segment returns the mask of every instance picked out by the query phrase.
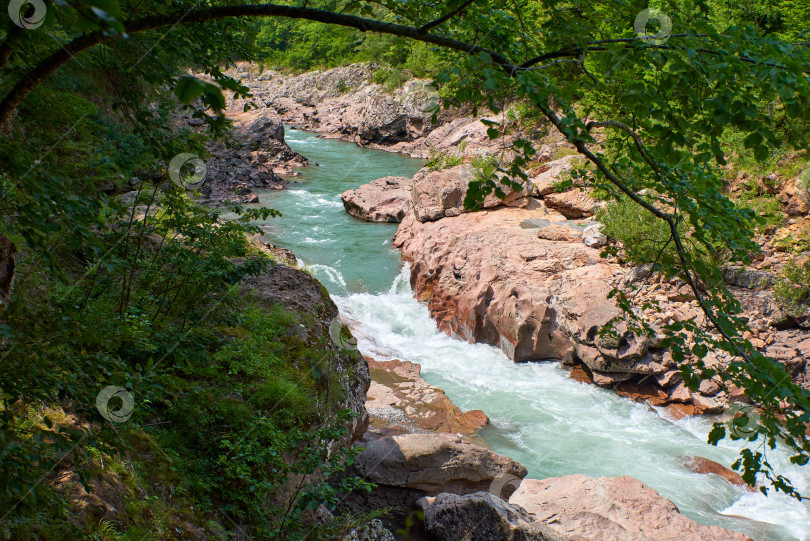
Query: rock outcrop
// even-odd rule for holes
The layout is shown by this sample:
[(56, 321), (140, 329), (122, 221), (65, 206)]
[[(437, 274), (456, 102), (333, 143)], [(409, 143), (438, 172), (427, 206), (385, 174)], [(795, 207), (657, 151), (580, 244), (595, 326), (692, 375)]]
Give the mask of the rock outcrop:
[(579, 243), (549, 241), (540, 243), (533, 221), (550, 225), (564, 222), (565, 218), (539, 204), (534, 210), (510, 208), (459, 215), (455, 218), (421, 223), (412, 212), (403, 220), (393, 244), (402, 250), (403, 258), (411, 264), (411, 283), (420, 299), (426, 302), (440, 329), (472, 342), (481, 342), (498, 346), (515, 361), (563, 359), (571, 348), (570, 340), (561, 329), (552, 301), (552, 293), (545, 282), (563, 271), (577, 272), (583, 280), (597, 279), (610, 273), (596, 250)]
[(717, 541), (752, 541), (746, 535), (719, 527), (701, 525), (682, 515), (673, 503), (639, 481), (628, 476), (595, 479), (582, 475), (570, 475), (562, 477), (541, 480), (528, 479), (523, 481), (518, 489), (509, 499), (509, 503), (521, 506), (537, 520), (542, 522), (561, 535), (574, 534), (581, 539), (591, 541)]
[(450, 540), (461, 539), (467, 541), (569, 541), (574, 539), (554, 533), (545, 525), (534, 520), (523, 508), (506, 502), (487, 492), (477, 492), (472, 494), (460, 496), (455, 494), (442, 493), (434, 497), (425, 497), (419, 500), (418, 504), (424, 512), (424, 520), (427, 531), (441, 539)]
[[(599, 223), (589, 219), (571, 220), (564, 214), (582, 216), (593, 211), (593, 202), (576, 186), (563, 193), (576, 200), (582, 195), (592, 206), (573, 213), (572, 207), (553, 209), (557, 178), (573, 167), (575, 157), (565, 156), (533, 169), (532, 184), (525, 192), (513, 193), (504, 201), (494, 198), (485, 202), (483, 211), (471, 213), (463, 209), (463, 200), (474, 171), (469, 163), (438, 171), (422, 170), (415, 176), (411, 193), (412, 207), (401, 223), (393, 243), (411, 266), (411, 283), (419, 299), (426, 302), (440, 329), (468, 341), (498, 346), (514, 361), (557, 360), (584, 368), (576, 375), (580, 380), (615, 389), (619, 394), (657, 406), (667, 406), (674, 417), (722, 411), (730, 398), (718, 379), (704, 382), (696, 392), (687, 388), (671, 355), (661, 346), (665, 325), (689, 320), (703, 326), (708, 325), (691, 289), (681, 280), (664, 281), (644, 268), (621, 266), (617, 258), (601, 258), (601, 250), (609, 241)], [(764, 286), (773, 280), (769, 273), (733, 266), (724, 273), (751, 326), (752, 345), (783, 363), (795, 382), (810, 386), (810, 340), (806, 332), (788, 328), (803, 325), (804, 318), (788, 318), (775, 305)], [(609, 293), (615, 289), (622, 290), (640, 315), (656, 330), (653, 336), (634, 334), (623, 321), (625, 316)], [(728, 359), (711, 352), (702, 360), (709, 367)], [(612, 332), (604, 332), (610, 323)]]
[[(251, 100), (275, 111), (288, 125), (324, 136), (354, 142), (366, 147), (409, 154), (416, 157), (428, 157), (431, 152), (455, 150), (464, 142), (467, 154), (490, 154), (509, 144), (513, 135), (494, 141), (487, 135), (487, 127), (469, 111), (445, 110), (439, 113), (436, 124), (432, 124), (432, 117), (440, 97), (427, 79), (410, 79), (394, 89), (374, 82), (374, 75), (381, 67), (374, 63), (363, 63), (295, 75), (286, 75), (272, 71), (260, 72), (257, 66), (241, 64), (229, 73), (251, 89), (253, 96)], [(237, 100), (233, 105), (234, 109), (241, 108), (249, 100)], [(503, 114), (488, 119), (504, 122)]]
[(410, 432), (415, 431), (442, 432), (467, 435), (475, 432), (490, 422), (483, 410), (473, 410), (464, 412), (452, 403), (442, 389), (431, 385), (419, 376), (421, 368), (419, 364), (399, 360), (381, 361), (367, 358), (372, 382), (367, 394), (366, 407), (372, 420), (372, 424), (381, 428), (398, 427)]
[(370, 222), (378, 222), (397, 223), (401, 222), (410, 206), (412, 179), (408, 177), (398, 177), (390, 176), (375, 180), (356, 189), (344, 192), (341, 197), (347, 213), (359, 219)]
[(222, 141), (215, 141), (207, 144), (210, 158), (205, 161), (206, 171), (205, 181), (198, 191), (210, 202), (229, 201), (245, 203), (258, 203), (258, 197), (250, 188), (283, 189), (286, 182), (281, 175), (290, 173), (293, 168), (305, 166), (309, 163), (306, 158), (291, 150), (284, 140), (284, 129), (281, 119), (273, 112), (266, 110), (257, 110), (246, 112), (230, 110), (228, 116), (235, 122), (229, 145)]
[(449, 434), (407, 434), (382, 438), (368, 443), (355, 460), (354, 471), (360, 476), (383, 487), (395, 487), (420, 492), (424, 495), (433, 495), (443, 492), (466, 494), (489, 489), (495, 479), (507, 477), (511, 479), (523, 478), (527, 472), (525, 467), (508, 458)]

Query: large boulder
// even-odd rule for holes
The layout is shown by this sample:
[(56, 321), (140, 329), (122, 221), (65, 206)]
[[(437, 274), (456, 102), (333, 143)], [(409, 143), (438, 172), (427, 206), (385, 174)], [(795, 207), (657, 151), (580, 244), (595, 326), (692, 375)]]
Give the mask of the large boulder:
[(284, 126), (280, 119), (273, 115), (263, 114), (259, 116), (248, 126), (247, 131), (251, 136), (252, 140), (258, 142), (263, 138), (270, 138), (282, 143), (284, 143)]
[(469, 341), (486, 343), (500, 348), (515, 361), (562, 359), (571, 348), (570, 341), (561, 329), (552, 303), (553, 291), (547, 284), (552, 277), (568, 269), (597, 267), (594, 277), (609, 274), (598, 270), (606, 265), (600, 258), (599, 251), (577, 242), (539, 240), (533, 223), (565, 221), (559, 214), (539, 207), (535, 209), (502, 208), (495, 212), (464, 213), (456, 217), (422, 223), (410, 212), (401, 223), (393, 244), (402, 250), (403, 258), (411, 263), (411, 283), (419, 299), (426, 302), (440, 329)]
[(545, 525), (537, 522), (522, 508), (514, 504), (510, 504), (487, 492), (478, 492), (462, 496), (452, 494), (442, 493), (434, 497), (426, 497), (419, 500), (418, 505), (423, 509), (425, 526), (428, 532), (444, 540), (464, 541), (562, 541), (567, 538), (552, 531)]
[(590, 541), (752, 541), (746, 535), (716, 526), (704, 526), (680, 514), (678, 509), (673, 503), (639, 481), (627, 476), (595, 479), (582, 475), (570, 475), (562, 477), (539, 480), (524, 480), (518, 489), (509, 499), (509, 503), (521, 506), (535, 518), (559, 533), (574, 532), (583, 539)]
[(206, 144), (211, 157), (206, 161), (206, 172), (205, 181), (200, 188), (200, 192), (212, 201), (238, 201), (244, 203), (258, 203), (258, 197), (252, 192), (251, 188), (283, 189), (285, 182), (281, 175), (290, 173), (292, 168), (308, 165), (307, 159), (292, 150), (284, 141), (284, 127), (279, 117), (267, 110), (244, 112), (229, 112), (228, 116), (234, 123), (234, 130), (229, 145), (222, 141), (214, 141)]
[(341, 197), (345, 208), (348, 213), (356, 218), (370, 222), (379, 222), (398, 223), (402, 221), (410, 205), (410, 199), (412, 179), (408, 177), (401, 177), (389, 176), (372, 181), (355, 189), (344, 192)]
[[(415, 217), (420, 222), (434, 221), (447, 217), (454, 217), (466, 212), (464, 208), (464, 200), (470, 183), (475, 179), (476, 171), (473, 165), (465, 163), (442, 170), (421, 169), (414, 177), (411, 196)], [(503, 206), (526, 206), (531, 193), (531, 189), (524, 189), (519, 191), (509, 190), (503, 200), (492, 194), (485, 199), (482, 208), (488, 209)]]
[(380, 486), (393, 487), (418, 491), (430, 495), (446, 492), (465, 494), (488, 489), (496, 479), (507, 478), (512, 479), (523, 478), (527, 472), (525, 467), (514, 461), (480, 446), (465, 441), (459, 437), (447, 434), (405, 434), (382, 438), (368, 443), (355, 460), (354, 469), (357, 475)]

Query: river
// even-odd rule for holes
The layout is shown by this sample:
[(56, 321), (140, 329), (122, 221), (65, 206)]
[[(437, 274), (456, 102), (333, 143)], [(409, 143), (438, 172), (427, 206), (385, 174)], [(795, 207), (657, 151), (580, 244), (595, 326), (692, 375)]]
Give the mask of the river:
[[(421, 161), (395, 154), (361, 148), (349, 143), (323, 139), (301, 131), (287, 130), (287, 144), (319, 166), (301, 169), (302, 176), (285, 191), (257, 191), (261, 204), (283, 212), (283, 217), (266, 221), (267, 240), (292, 250), (313, 274), (324, 283), (344, 316), (353, 320), (360, 351), (381, 359), (397, 358), (421, 364), (424, 379), (444, 389), (453, 402), (463, 409), (482, 409), (493, 422), (480, 434), (492, 449), (527, 466), (530, 479), (580, 473), (595, 477), (628, 475), (639, 479), (673, 501), (683, 514), (703, 524), (713, 524), (745, 532), (756, 540), (810, 540), (810, 505), (772, 492), (767, 496), (742, 490), (715, 476), (690, 473), (680, 466), (686, 455), (699, 455), (729, 466), (737, 458), (738, 446), (726, 440), (717, 448), (705, 443), (712, 423), (703, 417), (674, 421), (662, 411), (653, 410), (597, 387), (572, 381), (557, 363), (512, 363), (500, 350), (486, 345), (466, 343), (439, 332), (426, 307), (415, 300), (397, 250), (390, 245), (397, 225), (364, 223), (345, 214), (339, 194), (385, 175), (412, 176), (421, 166)], [(783, 452), (770, 452), (767, 457), (802, 492), (810, 495), (810, 470), (790, 466)]]

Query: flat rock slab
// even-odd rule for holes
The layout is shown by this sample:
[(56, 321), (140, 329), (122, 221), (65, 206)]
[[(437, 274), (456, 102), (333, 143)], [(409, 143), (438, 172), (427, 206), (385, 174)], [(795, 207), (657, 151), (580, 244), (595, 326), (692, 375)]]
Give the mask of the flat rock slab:
[(441, 388), (430, 385), (420, 375), (421, 368), (419, 364), (399, 360), (381, 361), (367, 358), (372, 380), (367, 396), (366, 408), (372, 418), (379, 418), (389, 425), (401, 425), (406, 429), (413, 429), (434, 432), (442, 432), (467, 435), (475, 432), (490, 422), (482, 410), (463, 411), (454, 404)]
[(571, 475), (543, 480), (524, 479), (517, 491), (511, 497), (509, 502), (520, 506), (554, 530), (563, 534), (575, 534), (587, 541), (720, 541), (752, 541), (746, 535), (716, 526), (704, 526), (680, 514), (678, 508), (670, 501), (638, 480), (627, 476), (594, 479), (583, 475)]

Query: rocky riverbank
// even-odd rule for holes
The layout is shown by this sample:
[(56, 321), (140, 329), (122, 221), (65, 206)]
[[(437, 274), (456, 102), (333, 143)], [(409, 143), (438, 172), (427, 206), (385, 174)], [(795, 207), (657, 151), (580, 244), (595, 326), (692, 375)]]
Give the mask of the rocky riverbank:
[(561, 541), (646, 541), (651, 539), (678, 541), (751, 541), (746, 535), (714, 526), (703, 526), (682, 515), (673, 503), (632, 477), (591, 478), (580, 474), (541, 480), (526, 479), (526, 468), (512, 460), (450, 434), (404, 434), (384, 437), (365, 443), (365, 450), (358, 455), (353, 472), (377, 485), (369, 494), (352, 494), (345, 501), (346, 507), (360, 513), (383, 508), (391, 510), (382, 520), (391, 527), (401, 524), (416, 506), (423, 510), (424, 522), (417, 521), (409, 539), (467, 539), (473, 541), (516, 540)]
[[(425, 301), (442, 330), (470, 341), (496, 345), (517, 361), (556, 360), (572, 366), (572, 375), (650, 404), (668, 406), (675, 415), (720, 411), (728, 400), (745, 398), (728, 394), (712, 381), (693, 394), (685, 387), (668, 353), (656, 338), (639, 338), (619, 328), (621, 339), (613, 342), (599, 336), (597, 330), (621, 313), (606, 294), (614, 287), (637, 286), (636, 305), (655, 300), (665, 309), (652, 319), (656, 327), (668, 321), (701, 317), (683, 284), (664, 282), (644, 271), (601, 258), (599, 248), (609, 241), (591, 219), (599, 203), (580, 190), (556, 191), (558, 180), (577, 160), (556, 145), (540, 148), (540, 165), (531, 171), (532, 184), (523, 191), (510, 194), (505, 203), (490, 197), (481, 212), (465, 213), (462, 203), (468, 182), (475, 171), (469, 161), (450, 168), (424, 169), (412, 179), (386, 178), (343, 194), (346, 211), (366, 221), (401, 222), (395, 242), (411, 265), (411, 282), (419, 298)], [(358, 513), (388, 506), (394, 510), (383, 519), (392, 530), (398, 528), (417, 505), (425, 511), (424, 533), (448, 539), (467, 532), (471, 539), (748, 539), (745, 535), (700, 525), (682, 516), (673, 504), (635, 479), (624, 477), (596, 479), (580, 476), (521, 481), (527, 471), (520, 465), (457, 435), (472, 434), (487, 422), (484, 412), (462, 412), (438, 389), (420, 379), (418, 364), (368, 359), (373, 379), (365, 406), (370, 411), (372, 428), (363, 435), (364, 451), (357, 457), (354, 473), (378, 485), (369, 495), (352, 494), (342, 503)], [(294, 126), (371, 147), (426, 155), (432, 147), (457, 151), (464, 140), (469, 153), (494, 151), (478, 119), (445, 117), (438, 126), (427, 126), (417, 102), (430, 103), (429, 90), (416, 81), (390, 94), (370, 81), (374, 67), (354, 66), (295, 77), (241, 70), (260, 101)], [(761, 281), (750, 269), (731, 269), (727, 274), (762, 330), (762, 347), (784, 347), (785, 356), (804, 355), (802, 329), (780, 329), (781, 316), (759, 288)], [(739, 481), (731, 471), (700, 458), (685, 460), (685, 468)], [(796, 381), (806, 379), (806, 361), (793, 365)]]
[[(600, 248), (608, 241), (592, 218), (570, 218), (588, 214), (587, 206), (576, 204), (573, 192), (563, 206), (558, 193), (544, 193), (544, 187), (570, 167), (570, 157), (550, 162), (533, 179), (532, 192), (511, 194), (505, 201), (493, 200), (482, 212), (466, 213), (461, 203), (473, 171), (467, 164), (440, 171), (423, 170), (415, 176), (407, 196), (401, 181), (395, 188), (373, 183), (343, 195), (347, 206), (384, 200), (389, 207), (408, 208), (393, 243), (411, 265), (411, 282), (418, 298), (426, 302), (440, 329), (467, 340), (495, 345), (516, 361), (556, 360), (581, 368), (572, 373), (580, 380), (615, 389), (619, 393), (658, 406), (670, 406), (675, 416), (721, 412), (729, 400), (743, 399), (741, 394), (731, 396), (715, 381), (706, 381), (694, 394), (685, 386), (674, 362), (660, 343), (664, 324), (676, 321), (702, 321), (703, 316), (689, 288), (682, 282), (666, 282), (642, 268), (627, 267), (601, 257)], [(726, 277), (760, 339), (755, 342), (764, 352), (783, 362), (796, 383), (808, 384), (807, 359), (810, 354), (810, 333), (780, 311), (768, 289), (762, 286), (775, 278), (767, 272), (736, 267), (727, 269)], [(617, 330), (622, 338), (616, 343), (599, 336), (598, 330), (622, 314), (608, 293), (620, 287), (660, 333), (658, 338), (635, 336), (620, 324)], [(703, 360), (709, 366), (724, 360), (711, 352)], [(641, 307), (652, 302), (659, 304), (660, 312)]]
[[(516, 133), (494, 141), (487, 136), (487, 127), (467, 109), (441, 110), (435, 124), (431, 121), (439, 97), (427, 80), (413, 79), (396, 88), (389, 89), (373, 80), (380, 66), (374, 63), (358, 64), (295, 75), (286, 75), (270, 70), (261, 71), (257, 66), (243, 63), (228, 72), (252, 90), (253, 98), (233, 102), (230, 110), (239, 110), (251, 100), (265, 110), (274, 111), (288, 125), (326, 137), (352, 142), (365, 147), (408, 154), (415, 157), (427, 158), (432, 152), (455, 151), (463, 141), (466, 154), (489, 154), (510, 146)], [(502, 115), (487, 118), (504, 121)]]

